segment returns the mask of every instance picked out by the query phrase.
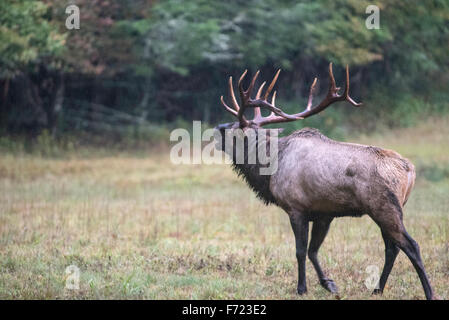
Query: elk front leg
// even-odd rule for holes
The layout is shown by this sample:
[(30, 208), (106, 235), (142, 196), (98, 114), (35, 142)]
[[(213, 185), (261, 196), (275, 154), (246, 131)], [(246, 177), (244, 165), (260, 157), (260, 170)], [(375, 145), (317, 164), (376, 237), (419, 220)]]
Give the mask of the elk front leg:
[(322, 270), (317, 257), (318, 251), (326, 236), (333, 218), (325, 218), (327, 219), (318, 220), (314, 221), (313, 224), (311, 238), (309, 247), (308, 252), (308, 256), (313, 265), (315, 269), (321, 285), (327, 290), (333, 293), (337, 293), (338, 291), (337, 287), (333, 280), (327, 278)]
[(307, 251), (308, 234), (309, 222), (301, 213), (296, 212), (291, 214), (290, 215), (290, 220), (293, 231), (295, 236), (296, 250), (296, 255), (298, 266), (298, 281), (297, 292), (301, 295), (307, 292), (306, 279), (306, 265), (305, 267)]

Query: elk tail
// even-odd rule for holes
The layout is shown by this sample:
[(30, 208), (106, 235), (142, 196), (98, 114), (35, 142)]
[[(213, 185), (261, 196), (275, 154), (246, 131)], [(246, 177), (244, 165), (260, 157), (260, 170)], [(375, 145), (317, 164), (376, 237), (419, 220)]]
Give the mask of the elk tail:
[[(407, 169), (409, 169), (407, 173), (407, 184), (406, 191), (404, 197), (403, 206), (405, 205), (413, 188), (415, 182), (416, 174), (413, 165), (411, 165), (412, 166)], [(410, 166), (410, 164), (408, 165)]]

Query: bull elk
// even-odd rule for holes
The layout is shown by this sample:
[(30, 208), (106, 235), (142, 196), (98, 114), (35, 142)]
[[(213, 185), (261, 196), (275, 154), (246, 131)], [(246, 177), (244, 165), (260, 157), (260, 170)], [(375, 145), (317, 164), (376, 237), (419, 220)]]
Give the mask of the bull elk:
[[(247, 162), (248, 155), (259, 147), (246, 144), (245, 160), (242, 164), (235, 161), (235, 150), (229, 151), (220, 140), (218, 148), (231, 156), (233, 169), (239, 174), (266, 204), (276, 204), (288, 214), (295, 237), (298, 268), (298, 294), (307, 293), (305, 264), (307, 255), (315, 269), (321, 285), (330, 292), (337, 293), (337, 287), (333, 280), (329, 279), (323, 271), (317, 257), (317, 253), (327, 234), (331, 223), (335, 217), (351, 216), (359, 217), (367, 213), (380, 228), (385, 246), (385, 262), (378, 286), (373, 293), (378, 294), (382, 293), (400, 248), (407, 255), (417, 272), (421, 282), (427, 299), (432, 299), (434, 294), (423, 265), (418, 244), (407, 232), (403, 223), (403, 207), (407, 201), (414, 184), (415, 172), (413, 164), (393, 151), (371, 146), (333, 141), (315, 129), (305, 128), (278, 139), (278, 169), (272, 175), (261, 175), (259, 171), (260, 163), (251, 164)], [(346, 66), (346, 82), (344, 92), (339, 94), (340, 89), (336, 86), (331, 63), (329, 69), (330, 85), (326, 96), (319, 104), (312, 106), (317, 81), (316, 77), (311, 86), (307, 105), (304, 111), (294, 114), (287, 114), (275, 106), (276, 90), (273, 94), (271, 102), (267, 102), (279, 75), (279, 70), (263, 94), (264, 82), (257, 92), (255, 98), (251, 98), (259, 71), (253, 77), (247, 90), (243, 89), (242, 82), (248, 71), (243, 73), (238, 82), (241, 106), (237, 102), (234, 94), (232, 77), (229, 77), (230, 107), (221, 96), (221, 102), (225, 109), (237, 118), (237, 122), (220, 124), (216, 128), (222, 137), (239, 130), (244, 132), (249, 129), (257, 131), (264, 125), (300, 120), (317, 114), (336, 102), (345, 101), (356, 107), (362, 105), (353, 100), (349, 95), (349, 72)], [(247, 119), (244, 113), (249, 107), (254, 110), (254, 119)], [(309, 222), (313, 222), (310, 242), (308, 246)], [(262, 117), (261, 108), (271, 111), (270, 115)], [(275, 137), (268, 137), (265, 141), (269, 151), (270, 140)]]

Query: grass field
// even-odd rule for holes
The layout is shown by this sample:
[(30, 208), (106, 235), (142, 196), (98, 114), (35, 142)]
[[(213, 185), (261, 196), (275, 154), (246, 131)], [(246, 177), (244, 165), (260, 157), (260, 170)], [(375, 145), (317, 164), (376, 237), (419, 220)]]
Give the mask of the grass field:
[[(296, 296), (296, 264), (293, 234), (286, 214), (276, 207), (263, 205), (227, 165), (170, 165), (167, 150), (136, 156), (122, 154), (114, 156), (92, 156), (83, 159), (73, 155), (58, 159), (48, 159), (36, 156), (0, 154), (0, 299), (336, 299), (321, 287), (311, 264), (307, 262), (308, 295)], [(394, 149), (414, 162), (418, 170), (417, 183), (405, 210), (404, 221), (409, 232), (420, 245), (425, 266), (436, 293), (442, 299), (449, 299), (449, 118), (428, 121), (415, 128), (397, 130), (376, 135), (352, 137), (347, 140)], [(404, 254), (400, 252), (382, 297), (372, 296), (365, 284), (367, 266), (383, 267), (384, 255), (383, 242), (378, 227), (366, 216), (361, 218), (341, 218), (334, 221), (319, 255), (324, 268), (340, 288), (340, 299), (424, 299), (424, 294), (416, 272)], [(80, 272), (79, 290), (66, 289), (66, 267), (76, 265)]]

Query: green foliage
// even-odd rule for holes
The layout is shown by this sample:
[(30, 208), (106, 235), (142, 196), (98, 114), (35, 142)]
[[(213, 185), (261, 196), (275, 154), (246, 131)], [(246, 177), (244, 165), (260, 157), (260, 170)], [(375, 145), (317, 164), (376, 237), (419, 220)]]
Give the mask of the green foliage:
[(429, 86), (429, 79), (448, 70), (449, 66), (447, 53), (449, 49), (449, 3), (444, 0), (421, 1), (417, 0), (408, 1), (404, 0), (400, 1), (385, 0), (383, 14), (384, 23), (393, 35), (392, 41), (383, 42), (384, 60), (388, 65), (387, 71), (389, 76), (387, 80), (397, 88), (409, 87), (410, 89), (426, 91)]
[(48, 7), (42, 1), (26, 0), (4, 0), (0, 2), (0, 78), (8, 78), (14, 76), (18, 71), (23, 70), (30, 63), (43, 58), (51, 56), (59, 56), (63, 51), (65, 40), (65, 35), (58, 32), (54, 25), (48, 20), (47, 15)]
[[(312, 53), (341, 65), (348, 64), (352, 66), (365, 65), (374, 61), (378, 61), (383, 59), (382, 49), (379, 45), (384, 42), (391, 40), (392, 36), (388, 30), (384, 28), (376, 30), (370, 30), (365, 27), (365, 20), (367, 16), (365, 12), (366, 7), (372, 3), (369, 1), (321, 1), (321, 10), (316, 16), (312, 24), (307, 25), (309, 33), (308, 35), (315, 43)], [(320, 21), (317, 28), (316, 20)], [(323, 10), (325, 6), (328, 10)]]
[[(219, 102), (219, 97), (227, 92), (226, 78), (231, 75), (235, 78), (246, 68), (252, 74), (259, 68), (267, 80), (277, 67), (283, 69), (278, 85), (279, 101), (286, 111), (295, 112), (304, 104), (312, 78), (318, 76), (321, 96), (327, 85), (325, 72), (329, 62), (333, 62), (338, 83), (342, 83), (344, 65), (350, 65), (352, 95), (365, 103), (363, 109), (349, 109), (345, 106), (332, 108), (324, 114), (305, 121), (287, 125), (287, 131), (306, 125), (317, 127), (340, 138), (353, 129), (372, 130), (380, 126), (411, 126), (421, 117), (448, 111), (449, 37), (449, 3), (445, 0), (379, 0), (374, 2), (366, 0), (281, 0), (240, 0), (229, 2), (218, 0), (167, 0), (163, 1), (127, 0), (77, 0), (81, 15), (81, 30), (68, 30), (64, 27), (66, 2), (20, 0), (0, 2), (0, 78), (12, 78), (19, 74), (26, 75), (20, 84), (0, 81), (0, 88), (7, 99), (0, 106), (0, 128), (10, 130), (12, 113), (26, 116), (31, 113), (17, 111), (17, 96), (26, 97), (25, 106), (32, 105), (36, 119), (24, 119), (23, 123), (42, 123), (38, 115), (51, 114), (52, 90), (56, 92), (58, 74), (65, 74), (65, 98), (59, 118), (59, 129), (87, 123), (86, 128), (111, 127), (108, 115), (91, 117), (96, 104), (154, 123), (199, 120), (213, 124), (229, 120)], [(380, 8), (380, 29), (366, 29), (367, 6), (373, 4)], [(72, 100), (83, 101), (87, 111), (64, 112), (76, 107)], [(129, 136), (141, 135), (141, 128), (130, 129)], [(56, 70), (55, 74), (49, 74), (48, 69)]]
[(378, 46), (380, 42), (391, 40), (391, 34), (387, 31), (371, 31), (364, 27), (364, 10), (369, 2), (356, 2), (352, 3), (327, 1), (316, 2), (304, 1), (299, 3), (292, 1), (277, 2), (272, 0), (258, 1), (240, 1), (235, 4), (218, 1), (195, 1), (187, 2), (179, 0), (161, 2), (154, 6), (151, 16), (147, 22), (137, 21), (131, 23), (131, 30), (144, 38), (145, 45), (143, 50), (147, 58), (154, 63), (171, 71), (186, 75), (196, 66), (205, 63), (230, 63), (245, 67), (257, 67), (272, 61), (285, 68), (291, 68), (291, 55), (304, 57), (317, 55), (322, 59), (331, 60), (338, 64), (363, 65), (383, 58)]
[[(382, 122), (389, 126), (411, 126), (417, 118), (423, 115), (422, 103), (426, 104), (425, 112), (448, 97), (429, 97), (428, 92), (441, 92), (447, 89), (447, 75), (449, 61), (447, 56), (449, 40), (449, 8), (445, 1), (375, 1), (380, 9), (380, 29), (370, 30), (365, 27), (366, 7), (374, 3), (370, 1), (253, 1), (239, 1), (232, 3), (217, 1), (189, 1), (172, 0), (158, 3), (152, 8), (150, 17), (144, 21), (134, 21), (128, 26), (134, 35), (141, 40), (140, 52), (148, 68), (154, 70), (147, 73), (158, 82), (161, 74), (175, 73), (170, 77), (176, 81), (189, 81), (201, 76), (212, 88), (190, 90), (190, 101), (183, 93), (178, 100), (173, 93), (174, 105), (187, 100), (197, 109), (207, 108), (217, 104), (217, 97), (224, 92), (225, 75), (230, 73), (237, 76), (237, 72), (247, 68), (272, 71), (273, 67), (281, 67), (286, 71), (287, 83), (282, 83), (283, 93), (286, 100), (281, 106), (288, 109), (291, 100), (302, 101), (312, 77), (324, 70), (328, 61), (333, 61), (338, 73), (338, 66), (350, 65), (354, 81), (359, 83), (352, 89), (356, 96), (360, 96), (368, 105), (375, 106), (376, 110), (364, 110), (365, 119), (380, 114), (385, 116)], [(338, 126), (348, 118), (352, 126), (364, 121), (357, 116), (351, 121), (352, 116), (346, 117), (337, 115), (348, 110), (340, 108), (338, 113), (329, 111), (336, 121), (326, 120), (328, 131), (338, 130), (340, 137), (346, 131)], [(288, 130), (302, 125), (290, 124)], [(184, 113), (185, 108), (181, 107), (176, 112)], [(299, 80), (301, 84), (299, 89), (294, 87)], [(201, 111), (208, 121), (207, 111)], [(210, 71), (219, 69), (224, 71), (218, 73)], [(320, 126), (314, 119), (311, 124)], [(156, 91), (162, 89), (158, 83)]]
[(449, 178), (449, 169), (446, 165), (442, 165), (434, 162), (429, 165), (425, 165), (423, 164), (418, 165), (418, 176), (422, 177), (429, 181), (434, 182), (438, 182)]

